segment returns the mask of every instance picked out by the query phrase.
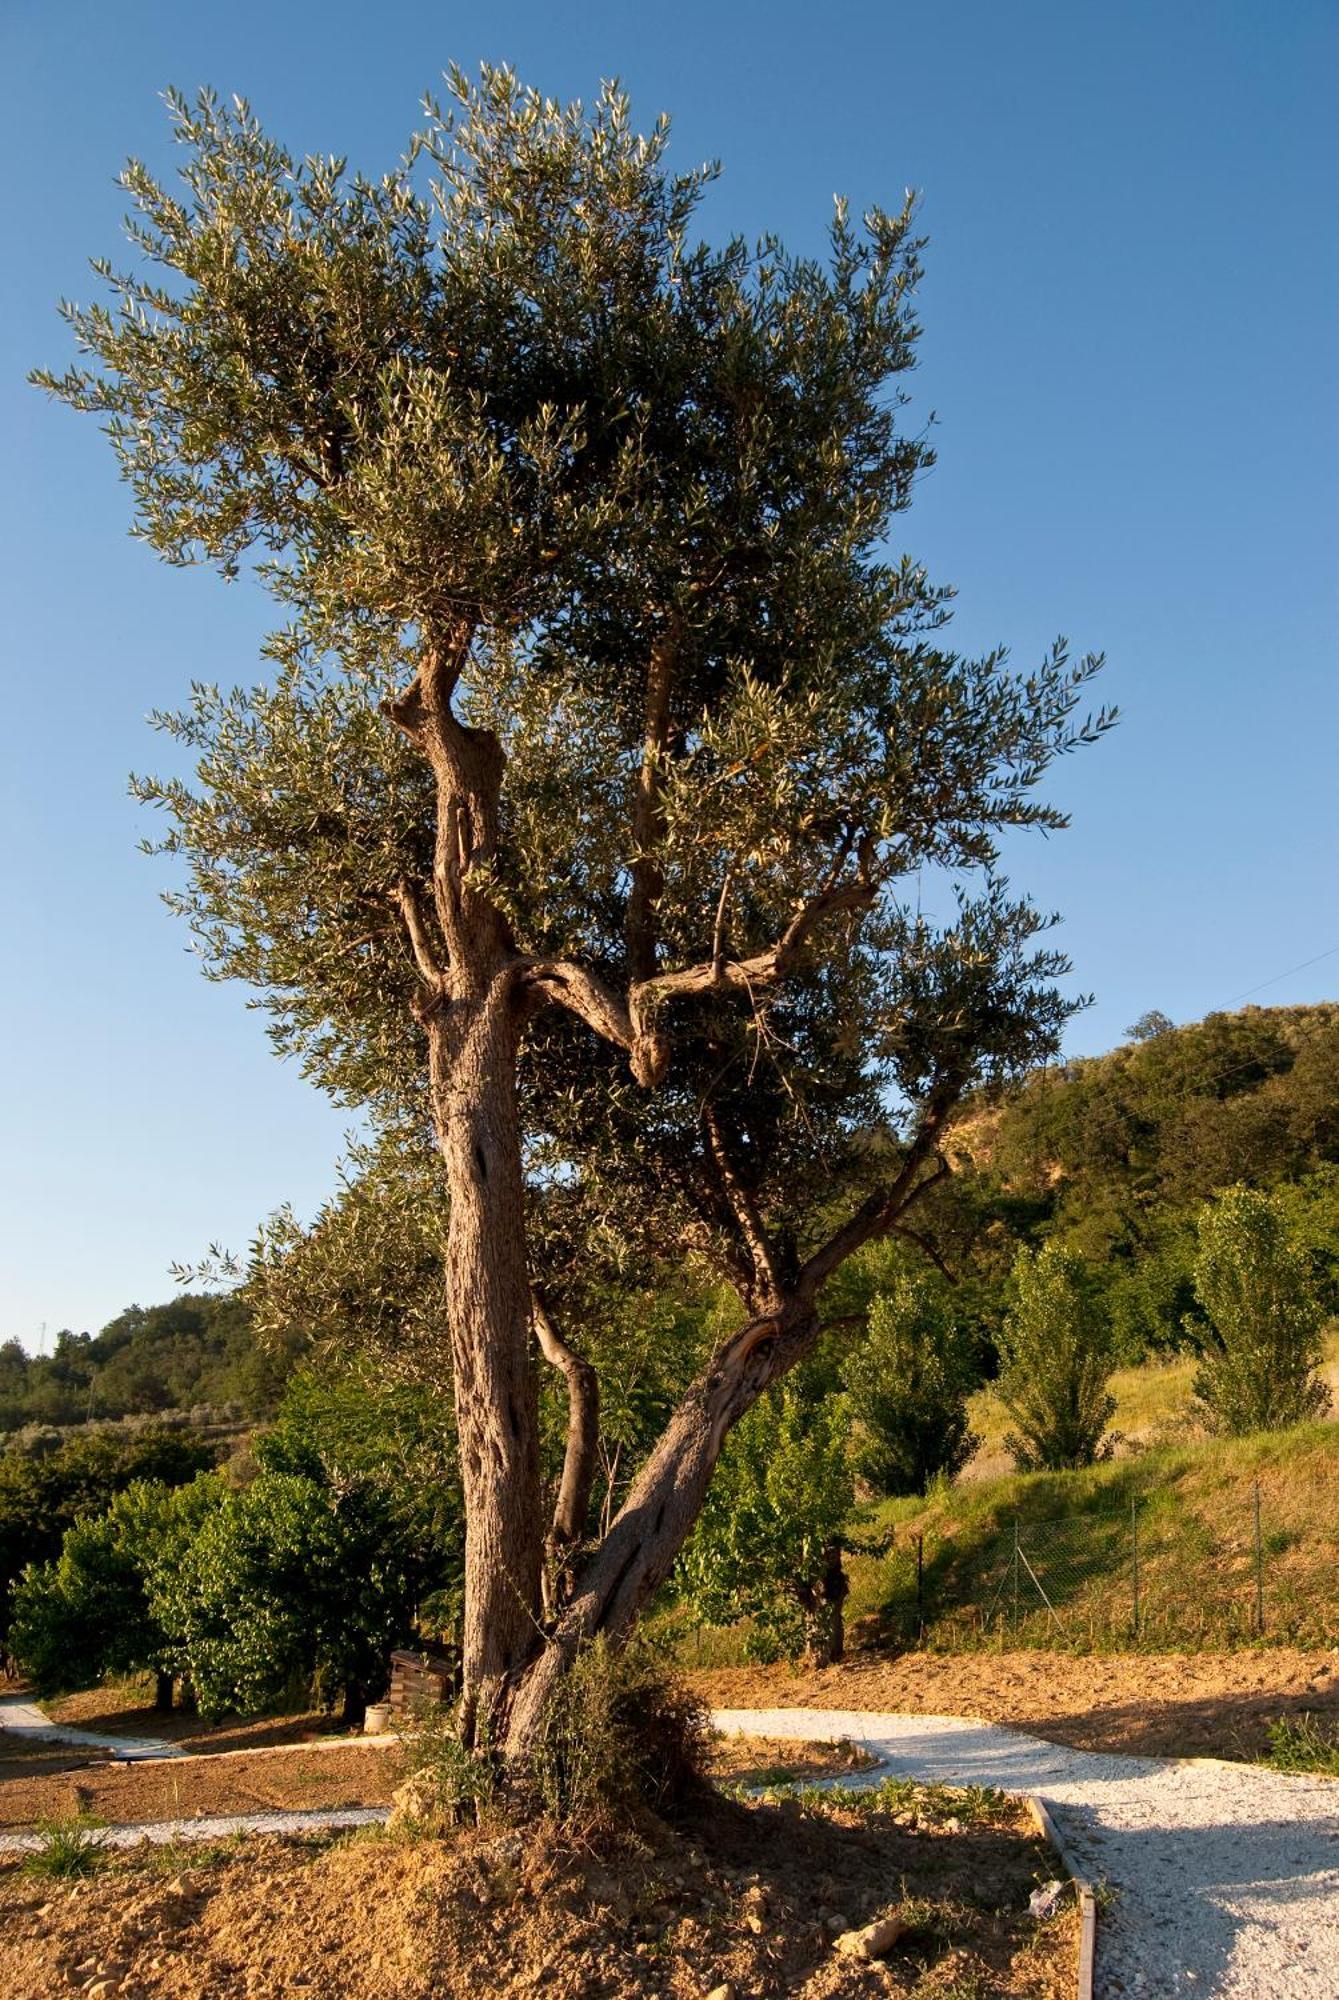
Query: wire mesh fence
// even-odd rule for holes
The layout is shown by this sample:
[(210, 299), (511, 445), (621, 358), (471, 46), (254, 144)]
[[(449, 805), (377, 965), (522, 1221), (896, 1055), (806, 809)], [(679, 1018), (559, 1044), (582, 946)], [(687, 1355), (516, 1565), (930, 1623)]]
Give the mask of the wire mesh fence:
[(1333, 1645), (1339, 1637), (1339, 1567), (1295, 1546), (1296, 1536), (1272, 1524), (1257, 1483), (1242, 1509), (1211, 1528), (1153, 1494), (1114, 1510), (1046, 1519), (1020, 1518), (984, 1537), (918, 1535), (890, 1551), (886, 1621), (905, 1642), (937, 1645), (1061, 1645), (1093, 1650), (1239, 1644), (1264, 1639)]

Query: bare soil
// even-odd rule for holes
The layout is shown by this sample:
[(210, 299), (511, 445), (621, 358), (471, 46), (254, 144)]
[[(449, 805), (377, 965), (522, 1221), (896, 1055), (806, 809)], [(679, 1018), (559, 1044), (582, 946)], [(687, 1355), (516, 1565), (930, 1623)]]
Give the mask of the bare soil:
[(698, 1671), (686, 1678), (712, 1707), (800, 1706), (959, 1716), (1003, 1723), (1074, 1748), (1162, 1756), (1210, 1755), (1250, 1760), (1264, 1755), (1271, 1721), (1308, 1712), (1330, 1726), (1339, 1724), (1339, 1646), (1327, 1652), (1265, 1647), (1222, 1654), (1128, 1654), (1088, 1657), (1033, 1651), (942, 1654), (915, 1651), (896, 1658), (859, 1659), (825, 1669), (740, 1667)]
[(720, 1737), (712, 1746), (708, 1763), (712, 1777), (745, 1786), (764, 1786), (776, 1783), (803, 1783), (867, 1770), (880, 1761), (870, 1753), (843, 1739), (832, 1743), (763, 1738)]
[(44, 1701), (42, 1707), (54, 1723), (103, 1733), (176, 1742), (194, 1752), (222, 1751), (285, 1744), (344, 1733), (343, 1725), (329, 1714), (314, 1711), (241, 1721), (211, 1722), (179, 1710), (164, 1714), (143, 1699), (141, 1689), (133, 1682), (104, 1686)]
[(265, 1750), (223, 1759), (206, 1757), (131, 1764), (85, 1761), (81, 1768), (33, 1769), (31, 1756), (8, 1776), (0, 1766), (0, 1828), (18, 1829), (83, 1811), (108, 1824), (143, 1824), (155, 1821), (281, 1810), (388, 1804), (393, 1787), (404, 1778), (404, 1760), (398, 1748), (365, 1748), (351, 1742), (348, 1747), (274, 1754)]
[[(315, 1745), (262, 1743), (255, 1749), (216, 1755), (222, 1745), (193, 1742), (187, 1758), (130, 1764), (72, 1745), (22, 1744), (0, 1759), (0, 1830), (22, 1830), (42, 1821), (82, 1813), (110, 1825), (137, 1825), (156, 1821), (282, 1810), (386, 1805), (407, 1771), (399, 1745), (364, 1745), (356, 1738), (345, 1744), (327, 1739)], [(798, 1783), (867, 1769), (877, 1760), (850, 1743), (804, 1743), (791, 1740), (721, 1739), (711, 1748), (711, 1775), (738, 1784)]]
[[(710, 1794), (676, 1830), (649, 1821), (615, 1851), (571, 1846), (551, 1834), (483, 1834), (413, 1841), (366, 1835), (331, 1842), (263, 1840), (206, 1853), (188, 1849), (109, 1860), (92, 1878), (69, 1886), (0, 1870), (0, 1990), (11, 2000), (43, 2000), (79, 1990), (106, 2000), (263, 2000), (299, 1992), (329, 2000), (444, 2000), (543, 1993), (559, 2000), (697, 2000), (727, 1981), (740, 1996), (784, 1994), (824, 2000), (891, 1994), (938, 2000), (969, 1993), (983, 2000), (1058, 2000), (1072, 1992), (1077, 1932), (1073, 1908), (1040, 1925), (1025, 1910), (1032, 1887), (1054, 1872), (1054, 1860), (1013, 1803), (901, 1791), (883, 1805), (853, 1809), (747, 1804)], [(908, 1926), (886, 1961), (867, 1965), (833, 1952), (834, 1932), (896, 1912)]]

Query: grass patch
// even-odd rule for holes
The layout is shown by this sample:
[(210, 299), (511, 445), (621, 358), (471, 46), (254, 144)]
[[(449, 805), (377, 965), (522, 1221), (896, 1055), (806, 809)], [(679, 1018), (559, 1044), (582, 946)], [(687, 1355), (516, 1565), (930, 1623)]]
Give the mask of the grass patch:
[(70, 1879), (92, 1875), (107, 1859), (106, 1834), (101, 1822), (89, 1815), (80, 1814), (63, 1818), (38, 1821), (36, 1830), (40, 1841), (39, 1847), (25, 1855), (21, 1865), (23, 1874), (43, 1878)]
[(1318, 1774), (1339, 1777), (1339, 1726), (1325, 1724), (1308, 1713), (1294, 1718), (1281, 1718), (1269, 1726), (1269, 1762), (1280, 1771)]

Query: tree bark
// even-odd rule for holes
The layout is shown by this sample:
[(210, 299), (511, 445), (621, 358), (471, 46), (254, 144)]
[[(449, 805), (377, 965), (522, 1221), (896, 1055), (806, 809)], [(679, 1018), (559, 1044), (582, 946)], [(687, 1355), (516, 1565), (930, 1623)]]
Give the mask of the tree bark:
[(519, 975), (521, 964), (505, 917), (482, 886), (497, 849), (505, 754), (495, 735), (460, 722), (451, 703), (472, 642), (473, 623), (465, 616), (431, 636), (414, 681), (387, 711), (429, 762), (437, 790), (431, 901), (443, 952), (432, 934), (423, 900), (410, 883), (395, 891), (422, 986), (415, 1009), (427, 1031), (433, 1119), (450, 1192), (444, 1300), (450, 1333), (465, 1524), (465, 1595), (462, 1636), (462, 1733), (467, 1743), (492, 1740), (494, 1708), (540, 1633), (543, 1538), (537, 1392), (532, 1354), (521, 1138), (516, 1079), (518, 1043), (527, 1005)]
[(465, 1734), (476, 1734), (476, 1718), (490, 1711), (502, 1687), (534, 1645), (541, 1615), (542, 1519), (536, 1383), (530, 1349), (531, 1304), (527, 1270), (521, 1147), (515, 1080), (518, 1022), (510, 978), (502, 970), (479, 1000), (454, 1000), (431, 1019), (432, 1090), (439, 1142), (447, 1168), (450, 1202), (445, 1272), (466, 1529), (462, 1668)]

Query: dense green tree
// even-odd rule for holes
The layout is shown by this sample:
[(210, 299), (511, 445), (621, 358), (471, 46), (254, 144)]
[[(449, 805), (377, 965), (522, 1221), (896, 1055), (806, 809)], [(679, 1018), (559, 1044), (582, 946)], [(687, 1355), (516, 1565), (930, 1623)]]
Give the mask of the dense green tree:
[(0, 1453), (0, 1639), (8, 1629), (11, 1588), (27, 1565), (57, 1559), (66, 1530), (77, 1522), (103, 1514), (117, 1493), (141, 1480), (181, 1486), (214, 1465), (215, 1451), (191, 1434), (166, 1430), (150, 1430), (130, 1437), (99, 1430), (76, 1435), (42, 1458), (32, 1458), (11, 1452)]
[(1305, 1257), (1289, 1239), (1283, 1207), (1276, 1198), (1245, 1187), (1235, 1187), (1206, 1207), (1200, 1219), (1194, 1277), (1196, 1295), (1210, 1328), (1195, 1386), (1197, 1397), (1215, 1426), (1233, 1435), (1284, 1427), (1319, 1417), (1330, 1405), (1329, 1391), (1316, 1375), (1323, 1353), (1320, 1331), (1324, 1315)]
[(817, 1665), (842, 1658), (847, 1581), (842, 1560), (855, 1496), (847, 1442), (848, 1418), (841, 1397), (831, 1394), (826, 1379), (806, 1380), (804, 1370), (756, 1403), (733, 1432), (696, 1527), (680, 1561), (677, 1576), (683, 1603), (699, 1620), (723, 1625), (745, 1617), (753, 1622), (748, 1644), (752, 1656), (767, 1659), (804, 1652)]
[(1088, 1272), (1075, 1254), (1059, 1244), (1047, 1244), (1038, 1253), (1020, 1252), (1012, 1277), (1013, 1301), (1002, 1326), (999, 1395), (1016, 1429), (1004, 1440), (1020, 1471), (1061, 1470), (1089, 1465), (1104, 1455), (1103, 1436), (1116, 1406), (1106, 1387), (1111, 1367), (1110, 1335)]
[(273, 1424), (255, 1439), (255, 1458), (265, 1472), (302, 1477), (323, 1490), (337, 1510), (352, 1502), (384, 1518), (387, 1549), (403, 1582), (411, 1612), (427, 1627), (440, 1631), (457, 1624), (463, 1596), (464, 1521), (452, 1407), (449, 1396), (415, 1381), (385, 1379), (376, 1360), (365, 1357), (343, 1365), (301, 1370), (291, 1379)]
[(1133, 1041), (1142, 1042), (1172, 1031), (1175, 1025), (1162, 1010), (1154, 1008), (1144, 1012), (1126, 1031), (1128, 1038)]
[(155, 1616), (153, 1579), (171, 1576), (205, 1517), (221, 1504), (224, 1490), (218, 1476), (205, 1474), (178, 1488), (141, 1480), (118, 1495), (105, 1513), (66, 1529), (57, 1561), (28, 1566), (14, 1590), (10, 1650), (41, 1692), (92, 1685), (111, 1675), (150, 1671), (157, 1676), (157, 1707), (171, 1709), (174, 1672), (181, 1672), (179, 1649)]
[[(190, 870), (180, 897), (210, 969), (260, 988), (278, 1045), (339, 1100), (436, 1136), (446, 1183), (445, 1299), (466, 1517), (465, 1714), (506, 1699), (508, 1749), (524, 1754), (556, 1678), (595, 1631), (620, 1643), (676, 1561), (730, 1429), (818, 1340), (822, 1288), (847, 1255), (898, 1224), (942, 1169), (940, 1139), (960, 1093), (1054, 1052), (1068, 1008), (1053, 985), (1065, 962), (1035, 943), (1045, 924), (994, 877), (1001, 832), (1063, 823), (1035, 790), (1053, 757), (1104, 727), (1075, 721), (1095, 660), (1069, 665), (1062, 647), (1026, 676), (942, 645), (948, 593), (884, 549), (929, 451), (901, 422), (900, 377), (914, 362), (920, 248), (910, 212), (835, 213), (826, 260), (793, 258), (775, 241), (704, 246), (690, 235), (708, 174), (666, 171), (667, 128), (639, 138), (617, 90), (566, 110), (489, 69), (475, 87), (453, 72), (451, 113), (433, 107), (406, 161), (378, 180), (284, 151), (242, 106), (171, 101), (184, 161), (179, 193), (130, 166), (137, 268), (108, 279), (112, 302), (68, 315), (88, 364), (42, 379), (66, 401), (103, 416), (135, 496), (138, 533), (170, 561), (209, 560), (230, 576), (254, 560), (283, 610), (267, 683), (228, 694), (205, 688), (169, 727), (198, 757), (197, 783), (146, 784)], [(542, 1604), (546, 1548), (526, 1176), (574, 1189), (588, 1230), (636, 1229), (664, 1262), (690, 1252), (736, 1288), (739, 1315), (679, 1401), (562, 1604)], [(940, 930), (919, 915), (914, 886), (926, 864), (957, 878), (958, 916)], [(550, 1318), (554, 1363), (572, 1385), (575, 1348)], [(575, 1423), (578, 1487), (595, 1432)], [(865, 1141), (890, 1103), (896, 1112), (881, 1148)]]
[(299, 1474), (262, 1472), (249, 1486), (227, 1495), (202, 1523), (170, 1570), (155, 1571), (150, 1590), (151, 1612), (170, 1641), (171, 1664), (189, 1675), (204, 1714), (260, 1713), (292, 1694), (310, 1691), (330, 1706), (342, 1694), (344, 1719), (356, 1723), (368, 1698), (385, 1688), (388, 1651), (412, 1636), (417, 1579), (385, 1503), (362, 1486), (343, 1494)]
[(931, 1275), (905, 1276), (890, 1292), (877, 1294), (870, 1307), (867, 1333), (843, 1360), (842, 1374), (852, 1426), (851, 1459), (856, 1476), (880, 1495), (924, 1494), (934, 1477), (956, 1475), (980, 1443), (967, 1423), (967, 1396), (978, 1384), (970, 1328), (955, 1317), (953, 1299), (944, 1283)]

